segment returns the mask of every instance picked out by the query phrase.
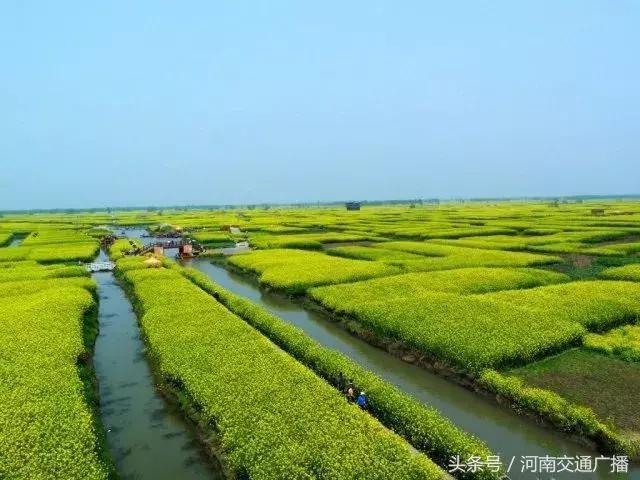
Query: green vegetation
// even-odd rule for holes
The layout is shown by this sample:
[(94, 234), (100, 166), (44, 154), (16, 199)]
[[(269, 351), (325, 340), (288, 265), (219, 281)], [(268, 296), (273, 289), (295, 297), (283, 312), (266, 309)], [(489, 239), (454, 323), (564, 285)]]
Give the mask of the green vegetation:
[(640, 315), (640, 285), (632, 282), (616, 281), (577, 281), (561, 284), (541, 287), (524, 290), (511, 290), (485, 294), (483, 298), (497, 300), (505, 304), (525, 307), (540, 316), (582, 324), (591, 331), (600, 332), (627, 323), (635, 323)]
[(84, 267), (78, 266), (63, 266), (57, 265), (43, 266), (33, 262), (26, 261), (26, 262), (11, 263), (4, 268), (0, 265), (0, 282), (11, 282), (21, 280), (36, 280), (50, 278), (75, 277), (88, 275)]
[(86, 346), (83, 342), (83, 324), (96, 306), (92, 297), (86, 290), (76, 287), (60, 287), (29, 294), (0, 298), (0, 396), (0, 478), (29, 478), (106, 479), (109, 474), (109, 465), (105, 462), (100, 440), (94, 424), (94, 415), (84, 395), (84, 387), (77, 363), (86, 353)]
[(86, 231), (86, 235), (90, 236), (92, 238), (98, 239), (104, 236), (105, 236), (109, 235), (113, 233), (111, 229), (101, 226), (96, 226)]
[(33, 260), (42, 263), (71, 262), (76, 262), (80, 261), (87, 262), (91, 261), (97, 254), (99, 250), (98, 242), (88, 243), (55, 244), (44, 246), (33, 247), (27, 246), (20, 246), (12, 248), (0, 248), (0, 262), (10, 261)]
[(187, 395), (192, 404), (211, 425), (216, 425), (226, 460), (237, 474), (255, 479), (324, 477), (329, 478), (442, 478), (444, 473), (425, 456), (412, 451), (406, 443), (356, 407), (348, 404), (342, 396), (304, 366), (293, 359), (191, 282), (173, 270), (160, 269), (130, 269), (122, 275), (129, 286), (141, 312), (141, 324), (160, 372)]
[[(584, 333), (583, 327), (578, 324), (549, 316), (543, 316), (533, 311), (509, 303), (492, 300), (481, 295), (475, 296), (432, 292), (422, 294), (418, 297), (347, 305), (332, 308), (340, 313), (345, 313), (373, 331), (378, 337), (401, 341), (406, 347), (416, 349), (418, 353), (469, 371), (476, 371), (486, 366), (498, 367), (525, 363), (545, 355), (578, 343)], [(332, 304), (328, 302), (324, 304), (331, 309)]]
[(584, 344), (586, 348), (610, 355), (626, 361), (635, 362), (640, 362), (640, 326), (636, 325), (626, 325), (603, 334), (589, 334), (585, 337)]
[(218, 231), (199, 231), (193, 233), (189, 236), (202, 244), (206, 245), (210, 247), (223, 246), (233, 245), (235, 241), (233, 237), (227, 232), (216, 230)]
[(27, 258), (43, 263), (66, 262), (75, 262), (79, 261), (86, 262), (90, 262), (95, 258), (99, 251), (99, 244), (95, 243), (80, 243), (55, 245), (38, 247), (31, 250)]
[[(204, 290), (212, 295), (227, 308), (261, 332), (281, 348), (329, 382), (335, 382), (341, 372), (366, 391), (371, 403), (371, 413), (385, 425), (404, 437), (416, 448), (426, 453), (445, 468), (452, 456), (459, 455), (463, 458), (468, 458), (474, 455), (484, 458), (492, 454), (481, 441), (461, 431), (435, 409), (427, 407), (388, 383), (367, 371), (345, 356), (333, 350), (325, 348), (310, 338), (302, 331), (247, 300), (228, 291), (210, 280), (205, 274), (193, 269), (178, 269), (182, 274)], [(483, 478), (492, 476), (491, 472), (478, 472), (472, 477)]]
[(522, 273), (499, 270), (482, 277), (482, 268), (470, 271), (424, 275), (421, 279), (414, 274), (390, 277), (351, 284), (312, 289), (308, 294), (328, 309), (352, 318), (373, 331), (378, 337), (399, 340), (407, 347), (416, 349), (421, 353), (465, 370), (476, 371), (484, 367), (497, 368), (527, 363), (543, 356), (580, 343), (587, 330), (599, 331), (626, 323), (635, 322), (640, 312), (640, 285), (629, 282), (572, 282), (527, 289), (503, 291), (478, 295), (459, 295), (473, 292), (474, 288), (481, 291), (504, 288), (503, 275), (514, 288), (518, 286), (518, 276), (525, 286), (532, 286), (532, 281), (552, 281), (564, 278), (533, 273), (529, 270)]
[(444, 239), (455, 239), (464, 237), (479, 236), (485, 236), (507, 234), (511, 234), (515, 233), (514, 229), (490, 227), (467, 227), (426, 229), (418, 227), (418, 228), (409, 229), (405, 228), (396, 230), (392, 232), (392, 236), (397, 237), (412, 238), (424, 240), (441, 238)]
[(39, 229), (33, 232), (23, 240), (22, 245), (27, 246), (33, 246), (48, 245), (62, 243), (66, 244), (73, 243), (93, 243), (93, 238), (89, 235), (72, 230), (47, 230)]
[(19, 247), (9, 248), (5, 247), (0, 249), (0, 262), (12, 262), (17, 261), (26, 260), (29, 256), (31, 249), (27, 247)]
[(0, 282), (0, 298), (14, 296), (27, 295), (51, 289), (58, 289), (64, 287), (77, 287), (85, 289), (94, 294), (96, 293), (96, 284), (90, 277), (70, 277), (68, 278), (57, 278), (38, 280), (6, 281)]
[(640, 400), (640, 365), (626, 362), (583, 349), (575, 349), (510, 372), (528, 383), (556, 392), (572, 402), (589, 407), (621, 433), (640, 431), (640, 417), (630, 413), (635, 411)]
[(4, 247), (10, 244), (12, 240), (13, 236), (11, 233), (0, 232), (0, 247)]
[(360, 280), (399, 273), (397, 268), (379, 263), (339, 258), (322, 253), (283, 249), (258, 251), (230, 257), (229, 263), (241, 269), (259, 274), (259, 279), (261, 283), (270, 287), (283, 290), (290, 294), (301, 294), (309, 288), (315, 286)]
[(411, 273), (380, 278), (342, 285), (334, 285), (314, 288), (309, 291), (309, 296), (326, 306), (334, 310), (357, 307), (357, 305), (369, 302), (385, 302), (401, 299), (415, 298), (435, 292), (466, 294), (485, 293), (493, 291), (526, 288), (568, 281), (568, 276), (549, 271), (525, 268), (516, 269), (504, 268), (465, 268), (461, 269), (427, 272)]
[(477, 249), (475, 248), (457, 247), (432, 243), (408, 242), (385, 242), (380, 248), (387, 250), (394, 250), (421, 255), (429, 258), (408, 260), (401, 262), (394, 262), (394, 264), (401, 265), (409, 271), (426, 271), (473, 267), (523, 267), (550, 264), (562, 261), (557, 257), (527, 253)]
[[(98, 252), (98, 237), (111, 231), (105, 225), (130, 225), (158, 232), (183, 233), (212, 248), (246, 238), (257, 251), (228, 258), (228, 265), (256, 276), (263, 286), (294, 295), (305, 295), (334, 313), (349, 331), (396, 354), (413, 356), (419, 366), (428, 364), (466, 385), (494, 393), (518, 410), (536, 414), (561, 429), (598, 442), (602, 451), (639, 453), (631, 439), (640, 435), (637, 417), (640, 346), (640, 202), (624, 200), (572, 203), (478, 202), (377, 206), (350, 213), (341, 208), (162, 209), (102, 212), (3, 214), (0, 225), (0, 396), (0, 477), (61, 478), (102, 478), (110, 473), (88, 397), (83, 394), (88, 344), (75, 344), (90, 321), (80, 315), (95, 308), (96, 285), (78, 263), (92, 261)], [(483, 442), (462, 432), (441, 415), (341, 355), (310, 340), (303, 332), (193, 272), (162, 261), (164, 268), (142, 269), (144, 259), (125, 255), (132, 246), (127, 239), (116, 241), (109, 251), (137, 304), (155, 366), (192, 414), (219, 433), (221, 452), (239, 478), (307, 477), (430, 478), (444, 474), (425, 455), (444, 467), (451, 455), (489, 454)], [(368, 391), (373, 418), (349, 405), (330, 385), (342, 371)], [(25, 390), (33, 402), (18, 403), (13, 393)], [(16, 236), (25, 240), (15, 247), (5, 248)], [(39, 385), (47, 375), (55, 384)], [(63, 423), (53, 442), (51, 431)], [(61, 292), (77, 299), (79, 308)]]
[(252, 234), (249, 238), (251, 245), (261, 249), (276, 249), (289, 248), (308, 249), (313, 250), (322, 248), (324, 244), (329, 243), (352, 242), (372, 240), (379, 240), (378, 238), (358, 233), (330, 232), (324, 233), (288, 234), (284, 235)]
[(580, 254), (568, 254), (564, 256), (564, 262), (560, 264), (551, 265), (546, 268), (566, 274), (573, 280), (590, 280), (599, 278), (602, 272), (612, 267), (620, 266), (635, 262), (637, 260), (629, 257), (600, 256), (596, 256)]
[(109, 254), (112, 260), (117, 260), (125, 256), (127, 251), (128, 252), (134, 248), (141, 248), (143, 244), (139, 241), (141, 240), (124, 238), (125, 239), (117, 239), (109, 248)]
[(601, 247), (596, 247), (585, 250), (586, 253), (603, 255), (614, 256), (637, 256), (640, 252), (640, 242), (627, 242), (616, 244), (611, 244)]
[(632, 264), (623, 266), (611, 268), (605, 270), (600, 273), (600, 278), (620, 280), (640, 281), (640, 264)]
[(364, 246), (344, 246), (334, 248), (327, 250), (327, 254), (348, 258), (375, 261), (381, 261), (390, 264), (396, 263), (402, 265), (402, 261), (423, 260), (423, 256), (406, 252), (386, 249), (382, 248), (372, 248)]
[(249, 240), (252, 247), (263, 249), (278, 249), (282, 248), (310, 250), (321, 250), (323, 246), (321, 242), (313, 238), (306, 238), (300, 235), (283, 235), (279, 236), (273, 235), (257, 234), (259, 235), (252, 235)]
[(640, 446), (637, 441), (620, 434), (600, 420), (592, 409), (570, 402), (557, 393), (545, 389), (528, 386), (519, 378), (511, 375), (507, 376), (493, 370), (484, 370), (477, 381), (485, 389), (508, 401), (518, 410), (523, 410), (538, 416), (549, 422), (561, 430), (570, 433), (595, 441), (602, 451), (618, 454), (623, 453), (635, 458), (640, 453)]

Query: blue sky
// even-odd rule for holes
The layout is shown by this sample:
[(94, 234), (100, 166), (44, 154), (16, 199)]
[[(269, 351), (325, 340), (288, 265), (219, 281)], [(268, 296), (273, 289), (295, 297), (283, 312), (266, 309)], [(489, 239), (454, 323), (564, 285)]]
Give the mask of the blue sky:
[(0, 209), (140, 205), (257, 203), (361, 199), (640, 193), (640, 2), (622, 0), (393, 2), (189, 1), (111, 0), (107, 2), (5, 0), (0, 7), (0, 160)]

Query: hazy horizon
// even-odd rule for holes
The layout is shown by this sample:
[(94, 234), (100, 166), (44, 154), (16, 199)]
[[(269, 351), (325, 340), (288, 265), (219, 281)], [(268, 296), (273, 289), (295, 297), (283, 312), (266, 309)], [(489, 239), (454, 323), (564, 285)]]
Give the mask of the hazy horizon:
[(364, 206), (386, 206), (403, 205), (420, 202), (427, 207), (437, 204), (480, 203), (508, 202), (537, 203), (545, 203), (553, 200), (566, 201), (570, 204), (575, 204), (578, 199), (587, 203), (591, 202), (623, 200), (633, 201), (640, 200), (640, 193), (631, 193), (627, 194), (581, 195), (568, 195), (496, 197), (446, 197), (438, 198), (434, 197), (383, 199), (366, 198), (362, 199), (339, 199), (323, 201), (305, 201), (294, 203), (263, 202), (236, 204), (151, 204), (121, 205), (96, 205), (92, 206), (9, 209), (0, 209), (0, 213), (18, 213), (57, 211), (61, 212), (68, 211), (80, 212), (85, 211), (129, 211), (155, 209), (159, 210), (206, 209), (216, 209), (220, 210), (253, 208), (260, 209), (265, 206), (277, 208), (303, 207), (312, 208), (318, 204), (320, 208), (329, 207), (343, 207), (344, 203), (357, 202)]
[(505, 198), (635, 194), (640, 173), (640, 63), (638, 59), (640, 4), (597, 0), (494, 2), (490, 6), (461, 1), (435, 5), (418, 2), (326, 2), (318, 6), (288, 1), (216, 4), (198, 1), (185, 5), (144, 0), (134, 4), (120, 0), (101, 4), (67, 1), (46, 4), (30, 1), (3, 4), (0, 20), (0, 49), (6, 70), (0, 78), (0, 158), (0, 210), (95, 208), (111, 206), (281, 204), (414, 198)]

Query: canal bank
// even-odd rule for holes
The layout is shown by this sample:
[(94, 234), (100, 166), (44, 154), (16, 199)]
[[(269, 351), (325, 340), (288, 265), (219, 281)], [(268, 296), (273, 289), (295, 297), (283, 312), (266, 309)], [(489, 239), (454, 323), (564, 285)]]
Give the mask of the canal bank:
[[(145, 350), (135, 314), (124, 292), (111, 272), (102, 272), (92, 275), (98, 285), (99, 305), (98, 319), (100, 332), (96, 340), (93, 362), (99, 387), (100, 414), (106, 433), (108, 446), (120, 477), (124, 479), (188, 479), (224, 479), (220, 465), (208, 456), (198, 438), (194, 426), (186, 421), (182, 413), (162, 396), (156, 388), (153, 374), (145, 354)], [(107, 256), (101, 251), (98, 261), (107, 260)]]
[[(543, 427), (526, 417), (519, 416), (490, 400), (414, 365), (403, 362), (390, 354), (352, 336), (320, 312), (307, 311), (299, 304), (278, 294), (262, 291), (252, 279), (226, 270), (203, 259), (191, 261), (190, 265), (205, 273), (215, 282), (232, 292), (247, 298), (288, 322), (304, 330), (306, 334), (324, 346), (341, 352), (362, 366), (420, 401), (437, 409), (462, 429), (475, 435), (486, 442), (492, 450), (504, 459), (514, 459), (518, 469), (522, 456), (590, 456), (594, 459), (600, 455), (595, 451), (580, 445), (560, 433)], [(606, 472), (606, 467), (593, 474), (580, 473), (580, 478), (609, 478), (614, 476)], [(635, 468), (630, 475), (616, 478), (638, 478), (638, 472)], [(554, 476), (558, 478), (572, 478), (567, 474)], [(522, 478), (519, 474), (513, 478)]]

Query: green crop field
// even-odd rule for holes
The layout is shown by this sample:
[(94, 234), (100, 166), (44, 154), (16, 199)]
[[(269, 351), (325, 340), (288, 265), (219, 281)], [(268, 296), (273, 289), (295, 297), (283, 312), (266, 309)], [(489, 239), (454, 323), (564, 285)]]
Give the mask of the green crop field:
[(164, 269), (130, 269), (123, 275), (141, 309), (141, 323), (162, 374), (179, 382), (190, 399), (219, 430), (223, 449), (227, 452), (230, 465), (236, 471), (247, 472), (250, 478), (283, 478), (287, 476), (325, 476), (331, 478), (441, 478), (443, 474), (427, 457), (412, 452), (406, 443), (345, 401), (338, 393), (300, 364), (285, 354), (252, 328), (178, 273)]
[(599, 352), (614, 356), (623, 360), (636, 362), (640, 362), (640, 326), (636, 325), (626, 325), (602, 334), (590, 334), (585, 337), (585, 347)]
[(43, 2), (3, 1), (0, 10), (0, 345), (0, 480), (640, 480), (640, 0), (453, 2), (159, 1)]
[[(0, 225), (0, 478), (115, 478), (145, 454), (124, 445), (140, 431), (135, 418), (112, 430), (108, 419), (128, 410), (100, 399), (111, 393), (117, 403), (134, 395), (140, 378), (118, 381), (105, 392), (91, 362), (107, 366), (94, 342), (98, 328), (106, 337), (117, 332), (124, 312), (130, 311), (143, 345), (134, 362), (116, 375), (133, 375), (142, 359), (154, 374), (151, 392), (167, 410), (194, 421), (179, 434), (147, 431), (144, 444), (171, 459), (171, 452), (197, 445), (216, 459), (193, 460), (221, 470), (214, 478), (280, 479), (289, 478), (445, 478), (452, 456), (493, 458), (496, 454), (528, 454), (512, 450), (524, 446), (556, 455), (561, 447), (535, 440), (552, 434), (560, 446), (577, 438), (601, 453), (626, 455), (640, 461), (640, 425), (636, 414), (640, 383), (640, 203), (631, 201), (554, 204), (522, 202), (377, 206), (349, 212), (341, 208), (283, 208), (231, 210), (168, 209), (100, 212), (4, 214)], [(174, 260), (168, 246), (163, 257), (133, 255), (133, 247), (170, 240), (191, 241), (207, 255), (191, 260)], [(347, 380), (370, 401), (364, 410), (349, 402), (344, 389)], [(455, 478), (498, 479), (500, 470), (453, 471)], [(87, 262), (114, 260), (116, 273), (88, 274)], [(97, 318), (96, 311), (113, 301), (113, 289), (124, 294), (115, 310)], [(522, 419), (523, 412), (557, 431), (539, 435), (536, 424)], [(217, 248), (241, 241), (250, 245), (228, 255)], [(165, 446), (177, 438), (189, 438), (187, 447)], [(503, 414), (516, 426), (503, 428)], [(152, 415), (152, 423), (165, 415), (159, 410)], [(117, 374), (105, 368), (100, 375)]]
[(274, 249), (249, 253), (232, 257), (229, 262), (239, 268), (254, 272), (259, 274), (260, 282), (271, 287), (282, 289), (293, 294), (302, 293), (310, 287), (327, 284), (353, 281), (400, 273), (398, 268), (378, 263), (338, 258), (321, 253), (282, 249)]
[(51, 478), (98, 479), (107, 478), (110, 465), (103, 460), (101, 441), (94, 425), (94, 414), (84, 395), (85, 389), (76, 363), (87, 347), (83, 343), (83, 323), (88, 312), (96, 305), (87, 290), (61, 283), (60, 285), (34, 292), (28, 291), (0, 298), (0, 356), (3, 360), (0, 369), (0, 478)]
[(640, 401), (640, 365), (625, 362), (581, 349), (575, 349), (562, 354), (516, 370), (511, 373), (533, 384), (559, 393), (570, 400), (592, 408), (601, 417), (620, 429), (633, 435), (640, 430), (640, 416), (628, 414)]
[(640, 264), (630, 264), (623, 266), (619, 267), (615, 267), (607, 269), (601, 272), (600, 277), (608, 279), (625, 280), (636, 281), (640, 282)]

